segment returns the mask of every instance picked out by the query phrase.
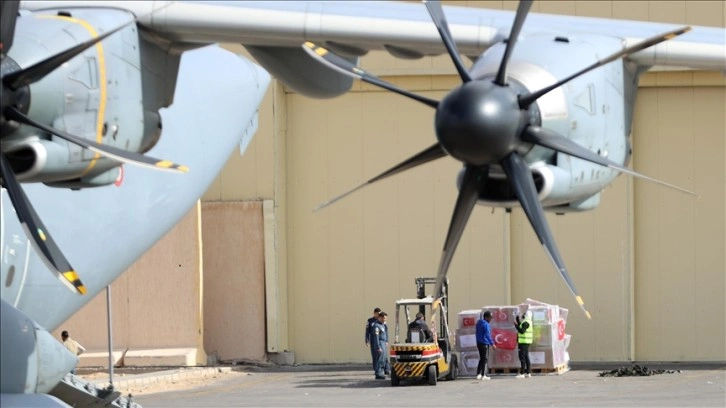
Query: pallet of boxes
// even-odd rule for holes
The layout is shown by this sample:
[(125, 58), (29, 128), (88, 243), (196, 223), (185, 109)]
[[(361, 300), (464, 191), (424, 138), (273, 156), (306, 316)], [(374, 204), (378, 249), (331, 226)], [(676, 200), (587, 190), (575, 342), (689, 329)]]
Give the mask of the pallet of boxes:
[(479, 362), (479, 356), (476, 344), (476, 323), (484, 311), (490, 311), (492, 315), (491, 325), (492, 337), (497, 347), (496, 349), (490, 349), (489, 362), (489, 374), (517, 374), (520, 367), (517, 343), (517, 332), (515, 328), (515, 314), (521, 315), (528, 310), (532, 312), (533, 326), (533, 343), (529, 349), (532, 374), (561, 374), (569, 370), (569, 355), (567, 350), (572, 336), (565, 332), (568, 309), (527, 298), (523, 304), (508, 306), (486, 306), (481, 309), (467, 310), (458, 313), (458, 327), (456, 331), (456, 349), (459, 354), (460, 376), (474, 376)]

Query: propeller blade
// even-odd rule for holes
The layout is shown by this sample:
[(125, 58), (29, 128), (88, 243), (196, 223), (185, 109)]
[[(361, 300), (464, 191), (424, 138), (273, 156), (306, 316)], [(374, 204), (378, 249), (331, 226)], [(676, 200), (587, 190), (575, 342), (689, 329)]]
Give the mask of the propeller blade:
[(516, 153), (511, 153), (500, 162), (520, 203), (543, 247), (568, 287), (575, 297), (578, 304), (584, 312), (587, 318), (592, 317), (585, 307), (584, 303), (568, 273), (552, 235), (544, 214), (530, 171), (525, 161)]
[(338, 196), (321, 204), (312, 211), (317, 211), (328, 206), (345, 197), (366, 186), (396, 174), (429, 162), (440, 158), (446, 156), (445, 152), (438, 143), (415, 155), (401, 163), (373, 178)]
[(29, 85), (38, 81), (64, 63), (117, 32), (135, 22), (133, 20), (125, 24), (100, 36), (85, 41), (69, 49), (47, 58), (27, 68), (8, 74), (2, 78), (4, 84), (13, 91), (23, 86)]
[(512, 26), (501, 63), (495, 79), (494, 83), (502, 86), (506, 86), (506, 69), (513, 50), (520, 33), (522, 27), (533, 2), (532, 0), (523, 0), (519, 2), (514, 22)]
[(439, 1), (423, 0), (423, 1), (436, 27), (447, 50), (463, 82), (470, 82), (472, 79), (464, 65), (449, 29), (444, 13)]
[(0, 54), (5, 55), (9, 51), (13, 44), (15, 27), (17, 17), (19, 8), (19, 1), (11, 0), (7, 0), (0, 3)]
[(442, 291), (444, 282), (452, 259), (472, 211), (478, 199), (479, 193), (482, 187), (482, 183), (488, 175), (489, 167), (479, 168), (467, 166), (463, 178), (459, 193), (452, 216), (439, 265), (433, 296), (438, 299), (443, 295)]
[(421, 96), (398, 87), (371, 74), (356, 66), (347, 60), (322, 47), (310, 42), (305, 42), (302, 47), (308, 54), (326, 66), (344, 75), (351, 77), (416, 100), (434, 108), (438, 107), (439, 102), (432, 99)]
[(657, 179), (638, 173), (605, 158), (554, 132), (537, 126), (529, 126), (522, 135), (522, 140), (552, 149), (553, 150), (563, 153), (628, 174), (632, 176), (671, 188), (691, 195), (698, 196), (696, 193), (690, 191)]
[(691, 26), (686, 26), (681, 28), (674, 30), (652, 37), (630, 47), (628, 47), (609, 56), (554, 84), (532, 93), (519, 97), (519, 105), (521, 109), (525, 109), (542, 96), (570, 81), (594, 69), (628, 55), (640, 51), (649, 47), (683, 34), (691, 30)]
[(21, 224), (40, 257), (61, 282), (68, 286), (72, 290), (82, 294), (86, 294), (86, 288), (63, 254), (38, 216), (17, 180), (11, 168), (4, 155), (0, 155), (0, 176), (11, 200)]
[(171, 162), (167, 160), (161, 160), (135, 152), (124, 150), (113, 146), (103, 145), (93, 141), (78, 137), (66, 132), (48, 126), (36, 121), (23, 113), (14, 107), (9, 107), (6, 111), (6, 117), (12, 120), (27, 124), (64, 139), (72, 143), (95, 152), (103, 156), (125, 163), (158, 170), (164, 170), (182, 172), (188, 172), (188, 167)]

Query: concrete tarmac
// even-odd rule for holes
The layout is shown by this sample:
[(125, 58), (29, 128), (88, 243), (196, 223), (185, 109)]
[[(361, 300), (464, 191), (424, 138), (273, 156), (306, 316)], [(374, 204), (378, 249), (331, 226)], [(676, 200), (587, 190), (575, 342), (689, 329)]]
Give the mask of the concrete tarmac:
[(561, 375), (535, 375), (531, 378), (517, 379), (512, 375), (498, 375), (485, 382), (470, 377), (449, 381), (441, 381), (436, 385), (406, 383), (398, 387), (392, 387), (389, 380), (375, 380), (369, 366), (324, 366), (274, 367), (247, 367), (243, 369), (251, 374), (231, 379), (222, 379), (195, 389), (136, 396), (135, 401), (145, 407), (398, 407), (561, 407), (726, 407), (726, 371), (722, 367), (682, 369), (680, 373), (655, 375), (647, 377), (599, 377), (599, 369), (573, 369)]

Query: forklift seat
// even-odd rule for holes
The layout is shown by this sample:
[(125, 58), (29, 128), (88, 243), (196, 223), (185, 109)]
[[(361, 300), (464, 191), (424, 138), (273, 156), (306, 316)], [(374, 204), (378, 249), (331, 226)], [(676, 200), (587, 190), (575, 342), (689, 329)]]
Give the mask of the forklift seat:
[(408, 330), (408, 334), (406, 342), (409, 343), (422, 343), (426, 341), (425, 335), (422, 329), (413, 329), (409, 328)]

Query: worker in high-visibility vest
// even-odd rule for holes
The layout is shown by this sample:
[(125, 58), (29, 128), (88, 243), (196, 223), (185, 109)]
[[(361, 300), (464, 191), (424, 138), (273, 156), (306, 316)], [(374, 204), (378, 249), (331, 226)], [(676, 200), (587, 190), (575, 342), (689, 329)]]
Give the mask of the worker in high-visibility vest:
[(520, 378), (531, 377), (531, 365), (529, 355), (529, 347), (533, 342), (532, 312), (528, 310), (524, 314), (521, 320), (519, 315), (516, 315), (515, 320), (515, 327), (518, 333), (518, 354), (520, 362), (520, 370), (516, 378)]

